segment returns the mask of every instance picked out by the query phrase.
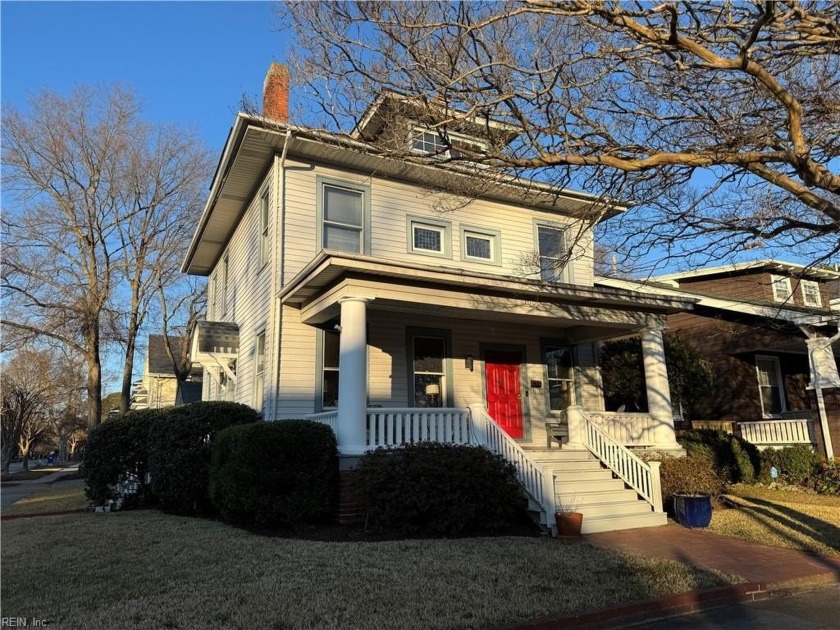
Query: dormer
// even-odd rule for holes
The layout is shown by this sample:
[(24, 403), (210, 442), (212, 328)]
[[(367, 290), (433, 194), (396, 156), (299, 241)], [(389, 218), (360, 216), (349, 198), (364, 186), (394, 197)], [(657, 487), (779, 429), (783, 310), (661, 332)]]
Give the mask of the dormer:
[(465, 155), (486, 153), (492, 148), (500, 149), (511, 143), (522, 132), (518, 127), (495, 119), (478, 111), (460, 109), (441, 99), (428, 100), (410, 97), (394, 92), (383, 92), (366, 111), (352, 133), (353, 137), (382, 147), (414, 154), (447, 158), (457, 158)]

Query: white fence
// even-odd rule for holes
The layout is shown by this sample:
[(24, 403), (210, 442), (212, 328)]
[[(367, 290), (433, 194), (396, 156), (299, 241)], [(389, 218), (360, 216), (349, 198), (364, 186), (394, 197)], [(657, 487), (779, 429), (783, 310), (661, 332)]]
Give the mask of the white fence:
[(782, 419), (780, 420), (770, 420), (751, 422), (738, 422), (738, 428), (742, 438), (760, 447), (781, 447), (799, 444), (814, 444), (811, 420), (803, 419)]
[(589, 419), (614, 440), (626, 446), (635, 447), (651, 446), (655, 445), (654, 432), (655, 426), (652, 417), (647, 413), (609, 412), (587, 412)]
[(471, 444), (470, 427), (470, 413), (467, 409), (447, 408), (377, 408), (367, 410), (368, 446), (372, 448), (396, 446), (403, 444), (429, 441), (458, 444)]

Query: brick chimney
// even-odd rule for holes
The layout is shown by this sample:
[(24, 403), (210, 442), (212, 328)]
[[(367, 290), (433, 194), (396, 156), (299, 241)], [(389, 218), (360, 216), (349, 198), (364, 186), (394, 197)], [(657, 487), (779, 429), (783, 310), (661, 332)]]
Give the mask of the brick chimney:
[(289, 110), (289, 72), (286, 65), (275, 62), (270, 67), (265, 77), (263, 89), (263, 116), (284, 123), (288, 122)]

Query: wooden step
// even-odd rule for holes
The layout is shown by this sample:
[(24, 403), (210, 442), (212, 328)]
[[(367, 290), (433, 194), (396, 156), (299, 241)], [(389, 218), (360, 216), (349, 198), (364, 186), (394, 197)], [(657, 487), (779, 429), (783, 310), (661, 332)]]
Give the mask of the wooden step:
[[(588, 505), (614, 503), (619, 503), (639, 500), (637, 494), (634, 490), (626, 488), (621, 489), (591, 492), (577, 496), (577, 505), (582, 508)], [(556, 500), (562, 498), (557, 496)]]
[(554, 482), (555, 493), (562, 495), (584, 495), (590, 492), (596, 492), (614, 490), (623, 490), (625, 486), (623, 481), (619, 479), (606, 478), (598, 480), (578, 480), (570, 478), (558, 479)]
[(602, 516), (596, 516), (588, 517), (584, 516), (582, 528), (582, 534), (586, 534), (627, 529), (662, 526), (667, 525), (667, 515), (663, 513), (646, 512), (648, 513)]
[(647, 502), (636, 499), (631, 501), (617, 502), (583, 505), (578, 504), (574, 509), (578, 512), (584, 514), (584, 518), (590, 517), (603, 516), (619, 515), (652, 513), (652, 508)]

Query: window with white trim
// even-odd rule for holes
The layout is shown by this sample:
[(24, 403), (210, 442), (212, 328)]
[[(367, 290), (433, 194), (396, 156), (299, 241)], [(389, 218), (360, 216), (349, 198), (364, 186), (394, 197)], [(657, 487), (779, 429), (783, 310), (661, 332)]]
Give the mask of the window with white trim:
[(462, 260), (470, 262), (479, 262), (496, 264), (500, 264), (500, 233), (495, 230), (462, 226), (461, 231), (461, 248)]
[(270, 243), (269, 238), (269, 193), (266, 189), (261, 196), (260, 201), (259, 230), (259, 252), (260, 270), (269, 262)]
[(778, 302), (783, 302), (787, 301), (791, 298), (792, 292), (790, 278), (785, 276), (771, 275), (771, 282), (773, 293), (773, 299)]
[(439, 156), (443, 158), (458, 158), (464, 156), (460, 148), (480, 153), (486, 151), (486, 143), (472, 137), (461, 134), (449, 132), (445, 133), (446, 141), (439, 131), (431, 130), (415, 129), (412, 133), (410, 141), (411, 151), (418, 154)]
[(338, 407), (339, 383), (339, 366), (340, 344), (340, 335), (335, 331), (331, 330), (323, 331), (323, 343), (322, 396), (322, 409), (332, 409)]
[(561, 411), (575, 404), (574, 391), (574, 370), (571, 346), (548, 343), (543, 348), (544, 354), (543, 358), (547, 373), (547, 387), (549, 402), (549, 410), (554, 411)]
[(555, 225), (538, 223), (536, 227), (537, 252), (539, 260), (540, 278), (547, 282), (570, 282), (569, 275), (567, 269), (569, 258), (566, 239), (566, 228)]
[(208, 288), (208, 320), (213, 322), (216, 314), (215, 302), (217, 294), (217, 275), (215, 272), (211, 277)]
[(322, 182), (320, 186), (321, 200), (322, 238), (321, 246), (325, 249), (355, 253), (365, 253), (366, 228), (368, 224), (366, 190), (361, 187), (357, 188), (350, 185), (344, 185)]
[(450, 234), (451, 226), (448, 222), (435, 220), (422, 217), (408, 217), (408, 248), (410, 252), (415, 253), (447, 257), (451, 256)]
[(446, 152), (448, 148), (442, 137), (437, 132), (429, 131), (421, 131), (413, 133), (411, 141), (411, 147), (413, 151), (428, 155), (441, 154)]
[(266, 333), (263, 331), (257, 335), (255, 345), (254, 388), (254, 409), (260, 413), (263, 411), (265, 385)]
[(223, 258), (222, 271), (222, 287), (220, 299), (221, 299), (221, 304), (220, 313), (222, 317), (225, 317), (227, 313), (227, 298), (228, 292), (229, 270), (229, 254), (226, 253)]
[(808, 280), (803, 280), (800, 282), (803, 301), (803, 305), (811, 307), (821, 307), (822, 305), (819, 285), (817, 282)]
[(775, 417), (786, 411), (786, 403), (784, 393), (783, 380), (778, 357), (756, 355), (755, 360), (763, 417)]
[(414, 394), (414, 405), (420, 407), (444, 407), (447, 398), (445, 369), (446, 361), (446, 338), (442, 336), (415, 334), (411, 339), (413, 384)]

